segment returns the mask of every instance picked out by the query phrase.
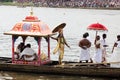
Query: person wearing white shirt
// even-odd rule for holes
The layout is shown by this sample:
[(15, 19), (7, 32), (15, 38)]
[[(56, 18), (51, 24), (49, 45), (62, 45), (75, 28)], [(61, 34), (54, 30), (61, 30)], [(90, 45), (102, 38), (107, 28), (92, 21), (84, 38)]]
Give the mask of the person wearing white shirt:
[[(108, 62), (120, 62), (120, 35), (117, 35), (117, 41), (114, 43), (112, 51), (112, 55), (111, 56), (108, 60)], [(120, 69), (120, 63), (116, 63), (118, 64), (112, 64), (109, 66), (114, 67), (119, 67)]]
[(20, 52), (20, 59), (22, 59), (28, 61), (32, 61), (37, 59), (37, 55), (35, 51), (32, 49), (30, 44), (27, 44), (25, 48), (22, 52), (21, 54)]
[(101, 42), (102, 48), (102, 62), (106, 62), (106, 47), (108, 47), (108, 46), (106, 42), (107, 35), (105, 33), (104, 35), (103, 33)]

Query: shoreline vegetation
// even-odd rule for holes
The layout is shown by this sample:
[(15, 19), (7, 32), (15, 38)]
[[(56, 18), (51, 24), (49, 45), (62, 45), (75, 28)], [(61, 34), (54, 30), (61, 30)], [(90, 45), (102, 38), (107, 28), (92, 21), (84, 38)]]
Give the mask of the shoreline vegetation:
[(73, 9), (71, 8), (82, 9), (92, 9), (105, 10), (120, 10), (120, 7), (110, 7), (106, 8), (104, 7), (68, 7), (54, 6), (44, 6), (36, 4), (30, 3), (32, 2), (27, 3), (23, 3), (9, 2), (0, 2), (0, 6), (4, 5), (7, 6), (11, 6), (24, 7), (31, 7), (29, 6), (38, 7), (43, 7), (56, 8), (69, 8)]

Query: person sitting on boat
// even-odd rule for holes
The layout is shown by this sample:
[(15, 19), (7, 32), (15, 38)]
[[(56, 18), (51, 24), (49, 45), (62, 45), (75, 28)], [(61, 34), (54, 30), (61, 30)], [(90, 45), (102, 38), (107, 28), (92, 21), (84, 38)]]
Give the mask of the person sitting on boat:
[(88, 36), (85, 34), (83, 34), (83, 39), (81, 41), (80, 39), (79, 46), (81, 49), (80, 62), (85, 61), (86, 61), (87, 64), (88, 62), (91, 58), (90, 57), (89, 48), (91, 47), (91, 43), (86, 37)]
[(94, 59), (96, 63), (101, 63), (102, 61), (102, 46), (100, 40), (100, 36), (97, 35), (94, 43), (95, 45), (96, 52), (95, 55)]
[(106, 38), (107, 36), (108, 35), (104, 34), (103, 33), (101, 41), (102, 49), (102, 62), (106, 62), (106, 47), (108, 47), (108, 46), (106, 42)]
[(15, 53), (14, 52), (15, 58), (15, 59), (19, 59), (19, 56), (22, 51), (23, 51), (25, 46), (23, 42), (21, 42), (17, 47)]
[(20, 52), (20, 59), (24, 60), (29, 61), (37, 60), (37, 56), (36, 52), (32, 49), (30, 44), (27, 44), (25, 48), (22, 52), (21, 54)]

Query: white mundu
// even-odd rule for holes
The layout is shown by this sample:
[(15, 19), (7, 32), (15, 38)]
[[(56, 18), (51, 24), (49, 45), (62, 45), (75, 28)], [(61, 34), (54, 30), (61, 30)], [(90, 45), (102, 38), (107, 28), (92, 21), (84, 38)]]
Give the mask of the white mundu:
[(28, 55), (32, 57), (26, 58), (28, 57), (24, 57), (26, 61), (27, 60), (32, 60), (36, 57), (32, 55), (36, 54), (35, 53), (35, 51), (31, 48), (27, 48), (29, 47), (25, 48), (22, 52), (21, 54), (20, 52), (20, 57), (24, 56), (22, 55)]
[(80, 61), (89, 60), (90, 60), (90, 58), (89, 49), (83, 49), (81, 48)]
[(97, 41), (96, 44), (100, 44), (100, 48), (97, 48), (96, 51), (94, 58), (95, 62), (97, 63), (101, 63), (102, 61), (102, 51), (100, 41)]

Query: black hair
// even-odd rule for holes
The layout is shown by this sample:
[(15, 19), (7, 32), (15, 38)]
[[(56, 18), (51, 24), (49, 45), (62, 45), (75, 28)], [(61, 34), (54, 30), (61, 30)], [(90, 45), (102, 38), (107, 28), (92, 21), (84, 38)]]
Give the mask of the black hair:
[(85, 38), (89, 35), (83, 34), (83, 38)]
[(104, 37), (102, 38), (106, 38), (106, 34), (101, 35)]
[(88, 32), (87, 32), (85, 33), (84, 33), (88, 38), (89, 34)]
[(120, 35), (117, 35), (117, 38), (120, 38)]
[(31, 44), (27, 44), (26, 47), (31, 47)]

